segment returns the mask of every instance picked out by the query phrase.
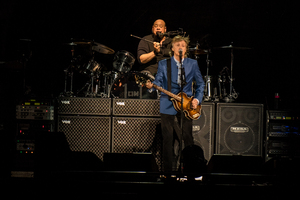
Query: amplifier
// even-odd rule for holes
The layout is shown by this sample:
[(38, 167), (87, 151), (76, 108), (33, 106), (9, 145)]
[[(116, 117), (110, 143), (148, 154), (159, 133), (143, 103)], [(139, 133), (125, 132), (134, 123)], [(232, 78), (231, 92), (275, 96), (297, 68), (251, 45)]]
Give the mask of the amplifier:
[(94, 98), (74, 97), (62, 97), (64, 98), (59, 98), (57, 99), (58, 109), (58, 114), (60, 115), (64, 114), (69, 115), (109, 115), (111, 114), (111, 99), (109, 98)]
[(95, 116), (74, 116), (58, 115), (58, 131), (64, 133), (66, 137), (69, 147), (72, 151), (87, 152), (91, 152), (95, 154), (98, 158), (103, 159), (103, 152), (110, 152), (110, 145), (111, 123), (111, 118), (107, 116), (103, 117)]
[(267, 113), (268, 120), (293, 120), (291, 121), (297, 120), (295, 121), (299, 120), (299, 115), (296, 113), (291, 111), (283, 110), (269, 110)]
[(112, 153), (137, 153), (137, 152), (141, 153), (150, 152), (154, 155), (156, 162), (159, 167), (161, 166), (161, 140), (162, 142), (161, 133), (160, 118), (150, 118), (128, 117), (112, 117)]
[(262, 155), (263, 123), (263, 104), (254, 104), (232, 103), (217, 103), (216, 130), (216, 153), (219, 154), (249, 155), (255, 155), (260, 156)]
[(193, 133), (194, 141), (195, 145), (197, 145), (201, 147), (204, 153), (204, 157), (208, 162), (212, 156), (214, 152), (214, 140), (215, 112), (215, 103), (209, 103), (203, 102), (202, 104), (201, 117), (197, 120), (193, 120)]
[(20, 101), (19, 104), (25, 106), (31, 106), (29, 105), (34, 106), (52, 106), (54, 102), (53, 103), (53, 99), (24, 99)]
[(36, 105), (17, 105), (16, 108), (16, 119), (21, 119), (38, 120), (54, 120), (54, 106)]
[(267, 161), (274, 157), (300, 157), (300, 148), (298, 144), (300, 143), (299, 126), (299, 113), (287, 110), (270, 110), (266, 112), (267, 118), (266, 128), (265, 160)]
[(23, 138), (21, 139), (28, 138), (34, 138), (35, 134), (41, 134), (49, 132), (53, 132), (55, 128), (55, 121), (53, 120), (18, 120), (17, 123), (17, 130), (16, 134), (17, 138)]
[(159, 100), (145, 99), (120, 99), (117, 98), (113, 99), (113, 109), (112, 111), (113, 115), (118, 116), (135, 116), (160, 117), (160, 102)]

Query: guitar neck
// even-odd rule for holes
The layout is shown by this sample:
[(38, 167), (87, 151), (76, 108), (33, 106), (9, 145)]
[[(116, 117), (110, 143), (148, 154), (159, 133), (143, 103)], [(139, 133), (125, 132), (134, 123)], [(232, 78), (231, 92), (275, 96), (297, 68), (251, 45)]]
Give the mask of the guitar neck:
[(174, 94), (167, 90), (163, 89), (163, 88), (158, 86), (154, 84), (153, 83), (153, 87), (158, 90), (162, 92), (175, 99), (178, 101), (182, 100), (181, 99), (179, 96)]

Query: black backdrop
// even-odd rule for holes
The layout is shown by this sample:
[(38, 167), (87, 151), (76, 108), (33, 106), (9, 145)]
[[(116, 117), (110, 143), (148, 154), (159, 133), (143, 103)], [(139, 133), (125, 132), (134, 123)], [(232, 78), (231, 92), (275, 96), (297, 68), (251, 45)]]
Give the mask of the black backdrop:
[[(63, 91), (63, 69), (68, 65), (70, 50), (62, 44), (70, 41), (70, 38), (80, 38), (91, 39), (107, 46), (117, 51), (126, 50), (136, 55), (137, 46), (140, 40), (129, 36), (132, 34), (143, 37), (151, 32), (151, 27), (154, 21), (160, 18), (165, 20), (169, 31), (181, 28), (189, 35), (193, 44), (208, 34), (214, 47), (228, 45), (232, 42), (237, 46), (254, 48), (250, 50), (234, 50), (234, 69), (233, 73), (235, 80), (234, 85), (239, 95), (239, 102), (264, 103), (268, 102), (272, 108), (274, 92), (279, 92), (282, 99), (282, 106), (292, 108), (296, 106), (299, 99), (298, 71), (296, 61), (296, 54), (298, 35), (296, 26), (299, 22), (299, 16), (295, 1), (273, 2), (251, 0), (247, 1), (231, 0), (207, 1), (201, 0), (179, 1), (125, 1), (103, 0), (99, 1), (74, 1), (66, 3), (55, 3), (51, 1), (38, 1), (34, 3), (28, 3), (24, 1), (11, 1), (4, 3), (0, 6), (0, 32), (1, 90), (1, 99), (5, 101), (20, 98), (22, 91), (22, 70), (15, 66), (6, 64), (18, 59), (25, 42), (18, 39), (31, 39), (32, 56), (26, 67), (26, 83), (32, 87), (32, 93), (37, 96), (56, 96)], [(210, 75), (217, 75), (224, 66), (230, 66), (230, 50), (213, 50), (211, 56), (213, 63)], [(111, 69), (113, 55), (103, 55), (97, 54), (97, 60)], [(201, 73), (206, 74), (205, 56), (201, 56), (199, 60)], [(135, 70), (139, 67), (137, 61), (132, 69)]]

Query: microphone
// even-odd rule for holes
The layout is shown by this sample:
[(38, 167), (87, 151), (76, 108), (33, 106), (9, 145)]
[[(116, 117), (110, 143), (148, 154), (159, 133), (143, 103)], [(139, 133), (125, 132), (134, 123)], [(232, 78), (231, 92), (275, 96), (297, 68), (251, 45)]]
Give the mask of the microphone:
[(184, 33), (183, 31), (180, 27), (179, 29), (181, 30), (174, 31), (170, 31), (165, 33), (157, 32), (157, 35), (161, 37), (166, 36), (171, 37), (169, 36), (180, 35), (185, 35), (185, 31)]
[(182, 49), (179, 49), (179, 54), (181, 58), (182, 56), (182, 51), (183, 53)]

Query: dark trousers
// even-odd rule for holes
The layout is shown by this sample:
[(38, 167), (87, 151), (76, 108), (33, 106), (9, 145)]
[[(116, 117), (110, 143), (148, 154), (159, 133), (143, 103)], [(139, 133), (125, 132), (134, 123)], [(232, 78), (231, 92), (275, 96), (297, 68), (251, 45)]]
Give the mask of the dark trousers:
[[(163, 168), (165, 172), (169, 172), (173, 171), (173, 163), (177, 161), (173, 160), (175, 159), (174, 150), (174, 133), (176, 124), (174, 123), (179, 123), (176, 125), (180, 127), (181, 118), (180, 117), (180, 113), (176, 114), (178, 115), (173, 115), (161, 114), (161, 127), (162, 131), (163, 147), (163, 153), (162, 151), (163, 159)], [(184, 116), (183, 121), (183, 134), (184, 146), (188, 146), (194, 144), (192, 132), (192, 120), (188, 119)], [(181, 137), (181, 131), (179, 131), (180, 133), (179, 137)], [(175, 122), (175, 118), (177, 118), (177, 122)]]

